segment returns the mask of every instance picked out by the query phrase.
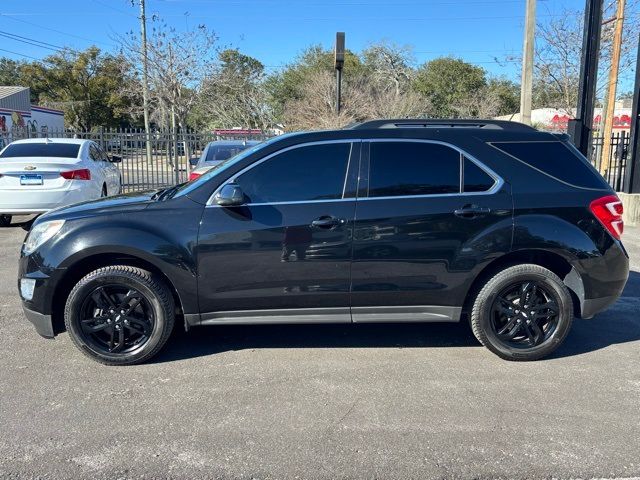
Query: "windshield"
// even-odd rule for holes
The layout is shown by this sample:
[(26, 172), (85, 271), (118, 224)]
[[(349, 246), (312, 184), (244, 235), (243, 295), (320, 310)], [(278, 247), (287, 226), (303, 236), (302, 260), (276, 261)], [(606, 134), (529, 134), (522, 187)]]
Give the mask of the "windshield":
[(267, 140), (251, 148), (248, 148), (240, 152), (236, 155), (215, 165), (205, 173), (194, 180), (180, 186), (173, 196), (174, 197), (185, 195), (209, 181), (212, 178), (248, 156), (270, 145), (275, 142), (284, 138), (296, 134), (292, 133), (277, 136)]
[(37, 143), (15, 143), (9, 144), (5, 150), (0, 153), (0, 158), (17, 157), (45, 157), (68, 158), (77, 158), (80, 145), (71, 143), (60, 143), (48, 142)]

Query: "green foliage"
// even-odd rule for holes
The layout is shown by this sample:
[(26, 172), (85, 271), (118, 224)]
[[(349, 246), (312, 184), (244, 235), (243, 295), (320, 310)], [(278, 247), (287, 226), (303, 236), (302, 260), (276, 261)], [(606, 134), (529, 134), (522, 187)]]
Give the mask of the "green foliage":
[(29, 86), (36, 97), (37, 103), (62, 109), (65, 113), (65, 122), (69, 127), (87, 130), (100, 126), (116, 126), (128, 119), (124, 116), (125, 101), (120, 92), (123, 84), (126, 80), (121, 73), (120, 60), (112, 55), (102, 54), (97, 47), (91, 47), (82, 52), (67, 51), (47, 57), (43, 63), (35, 62), (21, 65), (21, 70), (23, 86)]
[[(265, 84), (269, 97), (269, 105), (277, 119), (282, 120), (286, 103), (293, 100), (301, 100), (304, 96), (304, 86), (308, 84), (312, 77), (322, 72), (334, 73), (334, 55), (331, 50), (327, 50), (318, 44), (304, 50), (295, 61), (282, 71), (272, 75), (267, 79)], [(346, 75), (356, 77), (364, 73), (366, 69), (358, 55), (348, 50), (345, 53), (345, 60), (343, 69)]]
[(459, 116), (457, 107), (463, 101), (486, 86), (486, 72), (482, 68), (452, 57), (445, 57), (432, 60), (421, 66), (416, 75), (413, 86), (416, 91), (428, 98), (431, 102), (433, 116), (442, 118)]

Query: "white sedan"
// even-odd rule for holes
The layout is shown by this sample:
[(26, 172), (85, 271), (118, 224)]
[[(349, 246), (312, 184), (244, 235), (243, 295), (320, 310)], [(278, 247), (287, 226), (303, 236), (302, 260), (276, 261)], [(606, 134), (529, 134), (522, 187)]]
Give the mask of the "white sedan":
[(116, 194), (121, 191), (122, 178), (120, 171), (114, 163), (121, 161), (119, 157), (110, 157), (94, 142), (89, 140), (69, 139), (29, 139), (12, 142), (0, 151), (0, 227), (10, 224), (12, 215), (40, 214), (55, 208), (79, 202)]

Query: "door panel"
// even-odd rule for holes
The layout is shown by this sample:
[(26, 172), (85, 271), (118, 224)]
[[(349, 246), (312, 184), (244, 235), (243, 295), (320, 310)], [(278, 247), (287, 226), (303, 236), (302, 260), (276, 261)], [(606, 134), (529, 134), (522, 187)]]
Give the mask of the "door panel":
[[(376, 142), (363, 146), (368, 162), (363, 161), (363, 171), (370, 171), (359, 194), (365, 197), (358, 201), (354, 226), (354, 248), (352, 270), (352, 291), (353, 320), (358, 321), (363, 306), (461, 306), (472, 280), (489, 261), (510, 250), (512, 233), (512, 204), (509, 186), (484, 171), (476, 172), (477, 163), (467, 166), (468, 159), (458, 150), (441, 144), (410, 146), (403, 142), (376, 147)], [(465, 192), (464, 170), (469, 176)], [(455, 177), (459, 173), (458, 186)]]
[[(358, 202), (354, 233), (354, 261), (352, 267), (353, 307), (371, 306), (438, 305), (460, 306), (472, 279), (487, 262), (510, 250), (512, 227), (510, 196), (505, 186), (502, 191), (492, 195), (479, 195), (363, 200)], [(472, 202), (492, 210), (489, 214), (474, 218), (457, 217), (453, 212)]]
[(252, 311), (270, 309), (281, 319), (287, 317), (279, 309), (331, 309), (336, 321), (350, 321), (350, 270), (355, 202), (355, 185), (359, 163), (359, 143), (332, 142), (296, 147), (267, 157), (230, 179), (241, 188), (247, 200), (245, 205), (234, 207), (207, 206), (204, 210), (197, 249), (198, 261), (200, 310), (204, 318), (234, 319), (234, 315), (218, 314), (222, 312)]
[[(198, 250), (199, 264), (199, 292), (201, 312), (272, 309), (349, 307), (349, 270), (351, 259), (351, 241), (355, 199), (324, 202), (283, 205), (253, 205), (233, 208), (207, 207), (203, 216)], [(329, 229), (311, 226), (314, 220), (328, 216), (341, 219), (345, 222)]]

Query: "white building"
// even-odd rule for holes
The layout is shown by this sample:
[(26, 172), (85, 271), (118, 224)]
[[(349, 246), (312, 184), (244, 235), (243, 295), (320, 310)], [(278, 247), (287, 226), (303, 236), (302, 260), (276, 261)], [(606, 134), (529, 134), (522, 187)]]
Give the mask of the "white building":
[(64, 112), (48, 108), (31, 105), (30, 100), (30, 91), (28, 87), (8, 86), (0, 86), (0, 137), (9, 138), (12, 134), (20, 130), (28, 129), (29, 136), (41, 136), (46, 135), (48, 131), (52, 131), (56, 130), (60, 131), (64, 129)]

